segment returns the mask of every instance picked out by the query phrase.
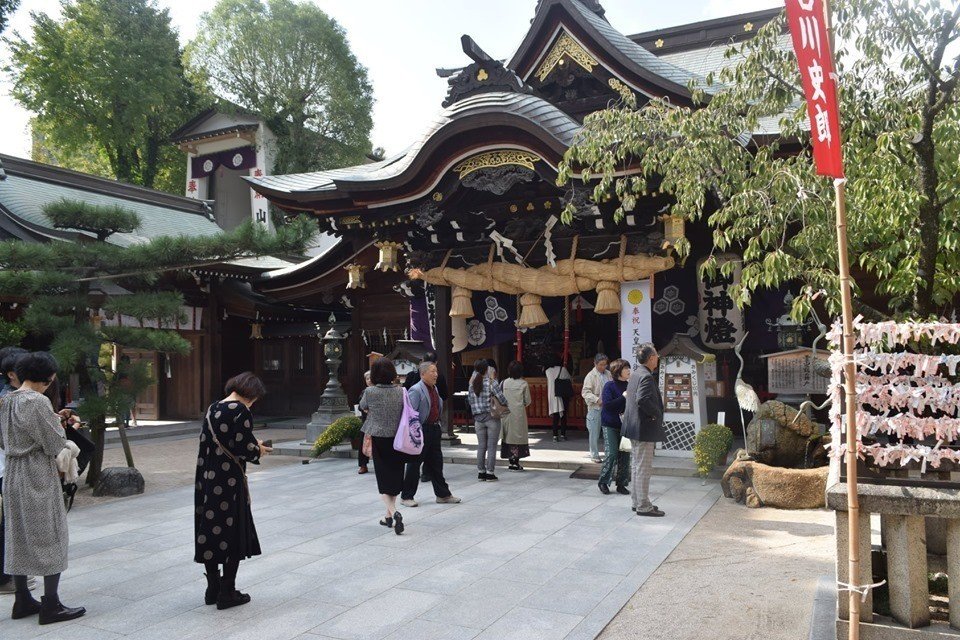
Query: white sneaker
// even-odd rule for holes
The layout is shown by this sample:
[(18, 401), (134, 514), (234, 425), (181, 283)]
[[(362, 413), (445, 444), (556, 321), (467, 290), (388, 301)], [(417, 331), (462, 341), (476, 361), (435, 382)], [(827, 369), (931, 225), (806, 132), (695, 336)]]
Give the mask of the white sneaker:
[(403, 506), (411, 508), (418, 507), (419, 503), (414, 499), (404, 499), (400, 501)]

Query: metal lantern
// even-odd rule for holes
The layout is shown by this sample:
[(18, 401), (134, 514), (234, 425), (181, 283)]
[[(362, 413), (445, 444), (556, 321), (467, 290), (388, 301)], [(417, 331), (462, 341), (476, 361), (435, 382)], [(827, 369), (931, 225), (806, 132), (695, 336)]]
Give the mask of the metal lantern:
[(379, 251), (379, 261), (374, 268), (380, 271), (399, 271), (399, 250), (403, 244), (392, 241), (382, 241), (375, 244)]
[(367, 268), (366, 266), (354, 263), (352, 263), (343, 268), (348, 272), (348, 282), (346, 286), (347, 289), (352, 289), (365, 288), (364, 272)]
[(789, 310), (795, 297), (789, 291), (784, 298), (784, 303), (788, 310), (783, 314), (774, 320), (767, 319), (768, 331), (777, 331), (778, 347), (782, 350), (790, 350), (801, 346), (803, 340), (804, 334), (813, 322), (809, 320), (799, 323), (793, 321), (789, 314)]
[(251, 325), (251, 330), (250, 339), (263, 339), (262, 330), (263, 324), (259, 322), (253, 322)]

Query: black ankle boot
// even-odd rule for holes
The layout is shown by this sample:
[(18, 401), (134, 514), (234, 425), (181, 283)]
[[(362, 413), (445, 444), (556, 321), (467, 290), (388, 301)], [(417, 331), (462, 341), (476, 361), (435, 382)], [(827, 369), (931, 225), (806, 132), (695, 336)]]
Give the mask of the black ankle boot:
[(213, 574), (205, 573), (207, 581), (207, 587), (205, 593), (204, 600), (206, 605), (215, 605), (217, 602), (221, 587), (221, 577), (220, 577), (219, 571)]
[(65, 606), (60, 602), (58, 597), (47, 597), (45, 596), (41, 598), (41, 604), (39, 612), (39, 624), (43, 625), (61, 622), (75, 619), (83, 616), (86, 612), (85, 608), (81, 607), (71, 608)]
[(41, 609), (41, 603), (34, 599), (28, 592), (26, 596), (21, 597), (18, 592), (13, 605), (11, 619), (22, 619), (39, 613)]
[(235, 583), (224, 580), (221, 582), (220, 591), (216, 602), (217, 610), (227, 609), (249, 603), (251, 599), (249, 595), (242, 593), (235, 589)]

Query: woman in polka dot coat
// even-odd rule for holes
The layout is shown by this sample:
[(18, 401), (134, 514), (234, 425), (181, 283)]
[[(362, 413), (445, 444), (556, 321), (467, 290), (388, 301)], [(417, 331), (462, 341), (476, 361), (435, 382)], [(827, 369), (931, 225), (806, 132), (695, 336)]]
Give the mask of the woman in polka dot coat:
[(259, 555), (261, 551), (251, 511), (249, 490), (246, 481), (246, 463), (259, 464), (260, 457), (270, 452), (253, 434), (253, 419), (249, 408), (266, 393), (262, 381), (248, 371), (229, 380), (226, 386), (227, 397), (211, 405), (206, 415), (200, 437), (196, 476), (195, 501), (195, 562), (204, 564), (208, 583), (204, 603), (224, 609), (250, 602), (250, 596), (236, 591), (235, 582), (240, 560)]

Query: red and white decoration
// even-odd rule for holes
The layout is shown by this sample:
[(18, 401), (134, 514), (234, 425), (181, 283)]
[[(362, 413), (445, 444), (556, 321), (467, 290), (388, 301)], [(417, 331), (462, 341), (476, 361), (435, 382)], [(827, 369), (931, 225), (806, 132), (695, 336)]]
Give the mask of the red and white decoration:
[[(912, 461), (921, 462), (921, 472), (927, 467), (938, 468), (943, 460), (960, 461), (960, 449), (942, 448), (957, 441), (960, 430), (960, 385), (952, 381), (960, 364), (960, 355), (935, 355), (906, 352), (907, 345), (921, 344), (932, 349), (940, 345), (960, 345), (960, 324), (936, 323), (862, 323), (858, 317), (853, 325), (857, 342), (854, 357), (857, 368), (857, 410), (858, 454), (861, 459), (869, 457), (882, 466), (894, 464), (905, 466)], [(842, 416), (844, 356), (839, 349), (843, 331), (837, 324), (828, 335), (835, 350), (830, 359), (832, 370), (830, 393), (832, 400), (831, 415), (832, 455), (839, 457), (845, 455), (846, 449)], [(935, 444), (862, 444), (862, 437), (880, 433), (893, 435), (900, 439), (935, 440)]]
[(844, 177), (836, 86), (836, 76), (824, 8), (822, 0), (785, 0), (787, 18), (801, 75), (810, 123), (814, 160), (818, 174), (840, 179)]

